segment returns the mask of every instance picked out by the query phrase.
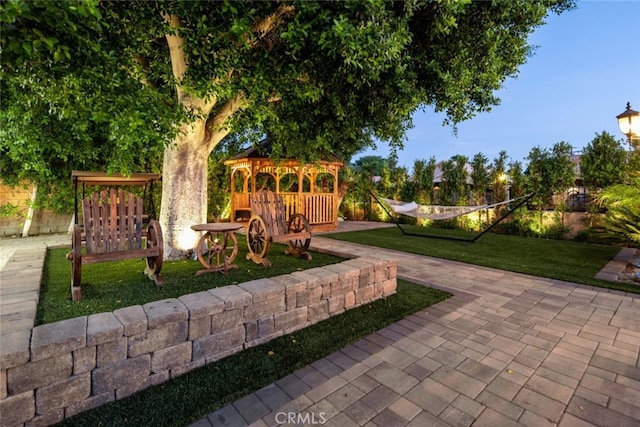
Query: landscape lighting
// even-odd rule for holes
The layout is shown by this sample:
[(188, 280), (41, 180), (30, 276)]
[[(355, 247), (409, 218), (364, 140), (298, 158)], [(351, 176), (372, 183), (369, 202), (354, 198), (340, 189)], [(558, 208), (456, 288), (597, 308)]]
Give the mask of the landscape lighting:
[(640, 137), (640, 112), (631, 109), (630, 102), (627, 102), (626, 110), (622, 113), (616, 116), (620, 130), (623, 134), (627, 136), (629, 144), (631, 144), (633, 138), (637, 138)]

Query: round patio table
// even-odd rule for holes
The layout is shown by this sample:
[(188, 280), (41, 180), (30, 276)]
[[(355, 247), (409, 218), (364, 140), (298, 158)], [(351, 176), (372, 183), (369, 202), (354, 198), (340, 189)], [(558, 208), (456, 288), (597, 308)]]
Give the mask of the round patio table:
[(238, 223), (207, 223), (190, 226), (195, 231), (203, 231), (205, 232), (200, 239), (196, 247), (197, 258), (204, 268), (196, 272), (195, 275), (213, 272), (219, 272), (226, 275), (230, 269), (238, 268), (238, 266), (232, 263), (237, 255), (238, 249), (237, 239), (234, 232), (244, 226)]

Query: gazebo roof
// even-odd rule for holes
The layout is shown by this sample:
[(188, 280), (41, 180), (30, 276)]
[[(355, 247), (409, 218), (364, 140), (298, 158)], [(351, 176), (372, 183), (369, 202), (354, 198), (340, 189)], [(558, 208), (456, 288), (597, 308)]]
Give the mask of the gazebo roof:
[[(229, 158), (225, 163), (229, 162), (231, 163), (236, 160), (251, 159), (261, 159), (270, 158), (270, 154), (272, 153), (272, 143), (267, 139), (265, 139), (256, 146), (251, 146), (238, 154)], [(338, 156), (332, 153), (331, 153), (323, 157), (324, 162), (344, 164), (344, 161)], [(297, 159), (291, 158), (289, 160), (297, 161)]]

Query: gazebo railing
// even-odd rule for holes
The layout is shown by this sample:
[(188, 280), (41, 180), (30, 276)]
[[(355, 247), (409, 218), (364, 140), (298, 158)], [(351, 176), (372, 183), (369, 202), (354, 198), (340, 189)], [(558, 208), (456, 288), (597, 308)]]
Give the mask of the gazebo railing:
[(335, 206), (335, 194), (323, 193), (321, 194), (308, 194), (304, 195), (305, 214), (311, 225), (320, 224), (333, 223), (336, 217)]

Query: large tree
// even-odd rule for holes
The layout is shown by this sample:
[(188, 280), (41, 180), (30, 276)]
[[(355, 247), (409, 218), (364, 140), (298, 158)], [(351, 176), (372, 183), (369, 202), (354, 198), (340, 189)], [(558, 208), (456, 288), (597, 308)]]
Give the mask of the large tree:
[(606, 187), (624, 182), (628, 154), (621, 141), (616, 140), (614, 137), (605, 131), (596, 135), (594, 139), (586, 146), (580, 159), (580, 170), (582, 179), (585, 186), (590, 190), (594, 192)]
[[(268, 135), (274, 146), (274, 156), (293, 156), (313, 160), (328, 149), (348, 156), (379, 140), (400, 147), (414, 111), (428, 104), (445, 113), (453, 125), (497, 104), (496, 92), (508, 77), (513, 77), (532, 51), (526, 38), (552, 12), (559, 13), (573, 6), (573, 0), (505, 1), (351, 1), (329, 2), (297, 1), (280, 2), (226, 1), (133, 1), (81, 0), (61, 2), (15, 0), (1, 3), (2, 92), (11, 96), (2, 103), (2, 126), (12, 129), (1, 137), (0, 155), (24, 161), (21, 169), (14, 164), (8, 172), (37, 180), (52, 172), (31, 172), (29, 161), (43, 159), (41, 170), (60, 152), (69, 157), (69, 164), (91, 165), (95, 156), (102, 156), (107, 170), (135, 171), (163, 150), (163, 192), (160, 218), (169, 256), (194, 246), (195, 237), (189, 226), (206, 220), (207, 160), (213, 149), (230, 133), (253, 139)], [(29, 130), (17, 116), (30, 110), (34, 103)], [(58, 133), (44, 127), (52, 119), (67, 130)], [(50, 155), (39, 153), (43, 144), (55, 147)]]
[(527, 171), (525, 171), (527, 192), (535, 194), (531, 198), (532, 203), (536, 209), (541, 211), (554, 205), (553, 200), (554, 195), (562, 194), (565, 190), (575, 184), (575, 175), (574, 164), (572, 161), (572, 146), (566, 142), (562, 141), (555, 144), (550, 150), (546, 148), (542, 148), (538, 146), (532, 148), (527, 157), (528, 163)]

